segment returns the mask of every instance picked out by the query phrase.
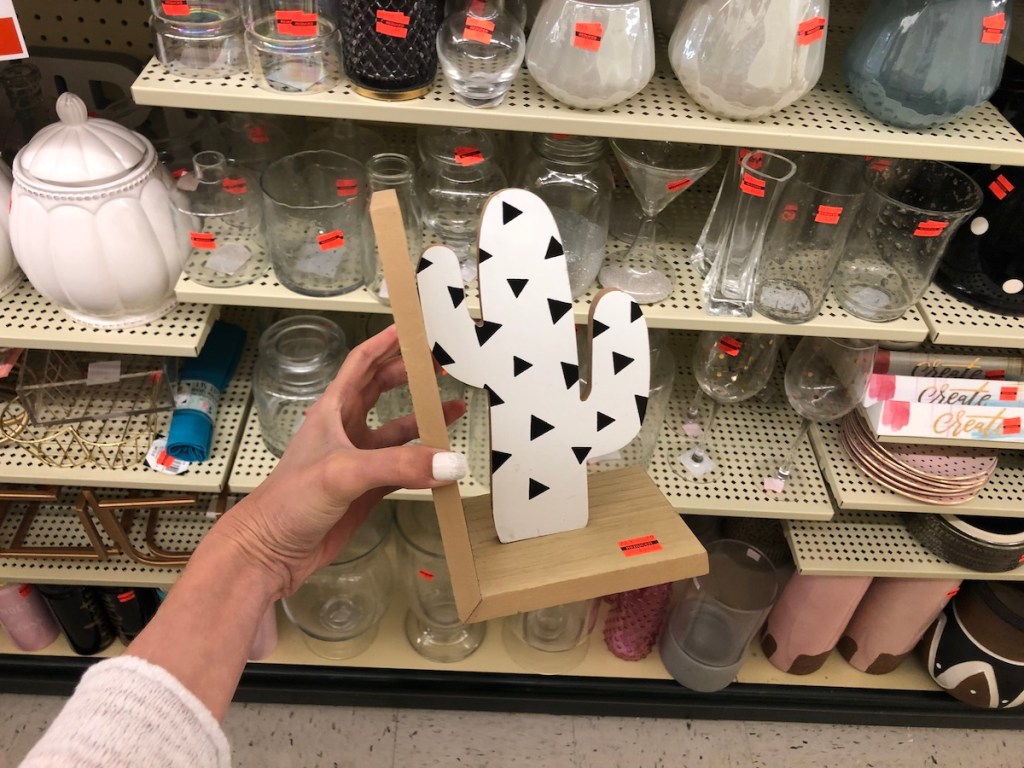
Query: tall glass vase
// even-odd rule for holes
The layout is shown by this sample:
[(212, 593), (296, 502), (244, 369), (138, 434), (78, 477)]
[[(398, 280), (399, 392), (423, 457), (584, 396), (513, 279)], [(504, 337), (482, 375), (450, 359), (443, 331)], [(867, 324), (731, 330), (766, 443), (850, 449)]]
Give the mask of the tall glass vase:
[(1007, 0), (874, 0), (846, 52), (845, 73), (852, 92), (872, 116), (888, 124), (908, 129), (929, 129), (949, 121), (981, 104), (994, 92), (1000, 81), (1009, 40), (1009, 28), (1012, 4)]
[(823, 65), (829, 13), (829, 0), (689, 0), (680, 14), (669, 44), (669, 58), (674, 72), (690, 96), (707, 111), (722, 117), (747, 120), (760, 118), (783, 109), (807, 94), (819, 80)]

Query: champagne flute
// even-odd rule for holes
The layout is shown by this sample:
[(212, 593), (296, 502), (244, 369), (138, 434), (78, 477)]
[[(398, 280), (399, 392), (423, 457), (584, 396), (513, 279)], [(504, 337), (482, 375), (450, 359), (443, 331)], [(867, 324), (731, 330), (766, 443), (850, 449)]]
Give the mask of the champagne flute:
[(785, 375), (785, 392), (790, 405), (803, 419), (800, 429), (788, 448), (775, 476), (765, 480), (766, 490), (781, 492), (786, 481), (790, 478), (797, 450), (812, 421), (827, 422), (842, 418), (861, 402), (871, 374), (877, 344), (861, 340), (814, 337), (804, 337), (798, 344), (787, 363)]
[(699, 477), (714, 469), (716, 465), (708, 454), (707, 447), (719, 405), (723, 403), (739, 402), (753, 397), (766, 385), (773, 371), (779, 345), (777, 336), (762, 334), (726, 334), (711, 331), (701, 333), (698, 337), (692, 360), (694, 374), (700, 388), (711, 400), (712, 404), (699, 444), (681, 455), (678, 462), (690, 472)]

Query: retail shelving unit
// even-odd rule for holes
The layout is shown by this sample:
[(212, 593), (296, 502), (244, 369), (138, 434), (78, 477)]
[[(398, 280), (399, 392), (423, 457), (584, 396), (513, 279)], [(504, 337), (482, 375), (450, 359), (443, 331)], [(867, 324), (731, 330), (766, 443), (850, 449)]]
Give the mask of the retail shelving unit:
[[(329, 664), (307, 653), (293, 628), (281, 619), (282, 644), (268, 661), (248, 666), (238, 695), (242, 700), (440, 707), (551, 712), (988, 727), (1020, 727), (1020, 714), (970, 710), (938, 691), (913, 659), (892, 676), (876, 677), (855, 673), (837, 656), (811, 678), (795, 678), (775, 670), (753, 647), (737, 684), (713, 696), (691, 693), (668, 680), (656, 657), (635, 665), (613, 659), (596, 636), (584, 665), (564, 676), (537, 676), (517, 670), (501, 649), (497, 624), (481, 652), (457, 666), (432, 665), (407, 648), (400, 629), (401, 607), (396, 605), (386, 618), (377, 643), (363, 658)], [(912, 133), (890, 128), (864, 115), (844, 85), (839, 70), (841, 40), (861, 1), (833, 1), (826, 73), (810, 96), (774, 117), (747, 123), (722, 120), (704, 112), (687, 97), (664, 64), (645, 91), (616, 108), (593, 112), (571, 109), (549, 98), (522, 72), (504, 104), (494, 110), (470, 110), (456, 103), (439, 78), (431, 94), (409, 103), (382, 103), (362, 99), (343, 85), (317, 97), (286, 96), (259, 89), (247, 74), (216, 81), (178, 79), (150, 60), (132, 90), (137, 103), (150, 105), (368, 120), (397, 124), (466, 125), (504, 130), (565, 132), (836, 153), (1024, 165), (1024, 139), (989, 105), (932, 132)], [(714, 448), (724, 458), (722, 472), (699, 483), (676, 474), (674, 464), (684, 439), (676, 432), (694, 385), (681, 354), (677, 393), (652, 464), (652, 474), (676, 507), (683, 511), (790, 519), (788, 534), (799, 566), (808, 572), (829, 573), (822, 549), (846, 548), (864, 571), (887, 575), (912, 575), (893, 565), (902, 550), (866, 544), (860, 530), (843, 540), (838, 532), (854, 518), (882, 529), (880, 512), (848, 512), (837, 482), (827, 478), (842, 510), (830, 524), (835, 507), (808, 442), (801, 447), (794, 479), (781, 497), (767, 497), (760, 482), (798, 426), (796, 416), (783, 406), (778, 378), (770, 386), (775, 400), (723, 407)], [(672, 298), (644, 310), (652, 328), (859, 337), (905, 343), (933, 339), (944, 343), (1024, 347), (1020, 323), (973, 311), (933, 289), (917, 309), (895, 323), (869, 324), (846, 315), (830, 299), (820, 317), (807, 325), (785, 326), (763, 319), (708, 318), (701, 307), (698, 278), (682, 279)], [(145, 3), (123, 3), (101, 10), (78, 0), (52, 0), (42, 9), (17, 0), (29, 43), (132, 54), (150, 50)], [(324, 300), (291, 294), (270, 276), (251, 285), (229, 290), (208, 289), (182, 279), (177, 296), (212, 315), (220, 305), (373, 313), (388, 312), (363, 291)], [(90, 660), (67, 656), (63, 645), (29, 658), (0, 644), (0, 687), (9, 690), (67, 693)], [(115, 563), (109, 572), (65, 570), (58, 564), (0, 562), (0, 578), (144, 585), (167, 583), (175, 574), (140, 571)], [(690, 252), (715, 190), (712, 178), (677, 200), (663, 251), (686, 277)], [(238, 456), (225, 480), (233, 493), (251, 491), (276, 463), (261, 443), (253, 414), (244, 420)], [(1024, 490), (1024, 468), (1011, 458), (996, 477), (986, 514), (1012, 514)], [(36, 321), (44, 309), (31, 309), (19, 342), (30, 346), (77, 348), (74, 333), (58, 335)], [(178, 529), (170, 516), (162, 535), (183, 540), (201, 534), (205, 522)], [(826, 475), (835, 467), (819, 430), (813, 437)], [(576, 320), (585, 319), (591, 295), (576, 302)], [(100, 348), (128, 353), (142, 348), (114, 343)], [(882, 490), (881, 509), (899, 498)], [(820, 538), (812, 547), (804, 542), (805, 530)], [(59, 509), (45, 511), (58, 529)], [(483, 491), (469, 483), (466, 493)]]

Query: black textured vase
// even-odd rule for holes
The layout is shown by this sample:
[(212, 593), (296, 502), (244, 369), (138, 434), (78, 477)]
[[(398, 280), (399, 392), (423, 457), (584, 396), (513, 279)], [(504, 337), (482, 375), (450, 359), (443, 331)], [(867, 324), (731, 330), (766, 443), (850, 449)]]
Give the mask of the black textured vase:
[(442, 0), (341, 0), (342, 51), (345, 71), (356, 93), (373, 98), (391, 100), (415, 98), (424, 94), (433, 86), (437, 67), (436, 37)]

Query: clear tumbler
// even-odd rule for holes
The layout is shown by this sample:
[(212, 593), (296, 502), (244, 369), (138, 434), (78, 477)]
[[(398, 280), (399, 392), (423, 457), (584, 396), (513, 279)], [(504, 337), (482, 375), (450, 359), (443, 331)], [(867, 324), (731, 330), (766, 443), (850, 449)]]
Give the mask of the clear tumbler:
[(579, 665), (586, 656), (590, 640), (597, 621), (600, 599), (590, 599), (531, 611), (507, 617), (503, 622), (503, 636), (505, 647), (511, 658), (527, 670), (546, 674), (562, 674)]
[[(375, 155), (368, 160), (366, 168), (371, 193), (388, 189), (395, 190), (399, 203), (406, 235), (408, 251), (414, 265), (419, 261), (422, 247), (422, 225), (419, 205), (414, 183), (415, 166), (410, 158), (402, 153), (386, 152)], [(374, 260), (374, 273), (367, 285), (368, 291), (381, 303), (389, 305), (390, 299), (383, 273), (383, 267), (378, 255)]]

